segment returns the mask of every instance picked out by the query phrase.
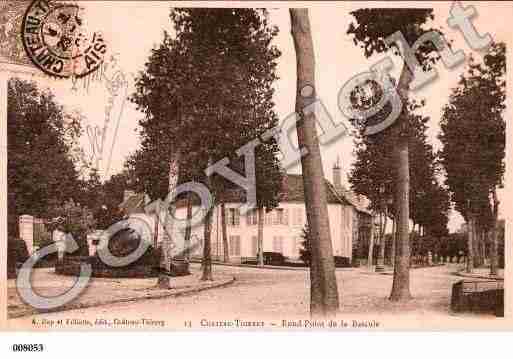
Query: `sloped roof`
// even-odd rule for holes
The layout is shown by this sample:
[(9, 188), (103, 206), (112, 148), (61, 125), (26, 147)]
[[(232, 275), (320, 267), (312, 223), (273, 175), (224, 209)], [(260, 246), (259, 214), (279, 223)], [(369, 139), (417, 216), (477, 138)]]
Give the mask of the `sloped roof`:
[[(280, 196), (280, 202), (305, 202), (304, 187), (302, 175), (296, 174), (287, 174), (283, 177), (282, 188)], [(324, 181), (327, 198), (327, 202), (331, 204), (340, 204), (352, 206), (358, 211), (367, 214), (371, 215), (371, 212), (366, 209), (365, 206), (347, 191), (341, 190), (337, 190), (332, 183), (325, 179)], [(144, 211), (145, 198), (144, 194), (139, 193), (130, 197), (120, 205), (120, 209), (128, 214), (142, 212)], [(246, 192), (241, 188), (236, 188), (225, 192), (222, 199), (226, 203), (241, 203), (246, 201)], [(186, 199), (182, 196), (176, 203), (176, 207), (186, 207)], [(195, 195), (192, 200), (195, 205), (199, 204), (199, 199)]]
[[(282, 184), (282, 188), (280, 196), (280, 202), (305, 202), (303, 179), (302, 175), (294, 174), (287, 174), (283, 177)], [(327, 202), (334, 204), (354, 205), (343, 196), (339, 195), (332, 184), (327, 180), (325, 178), (325, 188), (327, 196)], [(222, 199), (226, 203), (241, 203), (246, 201), (246, 194), (244, 190), (240, 188), (236, 188), (225, 192)], [(186, 199), (181, 199), (177, 201), (177, 206), (180, 207), (186, 206)], [(195, 195), (192, 203), (198, 204), (198, 199)]]
[(360, 200), (358, 195), (355, 193), (349, 190), (338, 190), (337, 192), (341, 195), (356, 208), (357, 211), (372, 215), (372, 212), (368, 209), (366, 204), (363, 202), (368, 201), (364, 196), (363, 199), (364, 200)]
[[(281, 202), (304, 202), (305, 200), (303, 179), (303, 175), (292, 174), (288, 174), (284, 176), (281, 198)], [(352, 204), (344, 198), (337, 195), (336, 191), (332, 184), (328, 180), (324, 180), (327, 199), (327, 203), (340, 203), (348, 205)]]

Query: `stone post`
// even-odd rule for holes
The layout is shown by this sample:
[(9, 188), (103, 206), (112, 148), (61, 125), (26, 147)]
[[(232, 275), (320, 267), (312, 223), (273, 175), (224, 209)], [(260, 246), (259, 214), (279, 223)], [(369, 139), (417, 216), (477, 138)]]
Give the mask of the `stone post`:
[(19, 231), (20, 237), (26, 244), (29, 255), (32, 255), (33, 251), (33, 246), (34, 238), (33, 234), (34, 230), (34, 217), (29, 215), (23, 215), (19, 217)]
[(52, 238), (54, 243), (57, 243), (58, 255), (58, 261), (60, 262), (63, 260), (65, 247), (64, 239), (65, 239), (64, 233), (56, 229), (57, 230), (54, 230), (52, 234)]

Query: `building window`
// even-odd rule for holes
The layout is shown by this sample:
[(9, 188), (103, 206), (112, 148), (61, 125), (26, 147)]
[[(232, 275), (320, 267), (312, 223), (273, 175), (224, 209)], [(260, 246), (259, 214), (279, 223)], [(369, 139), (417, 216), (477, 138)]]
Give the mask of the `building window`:
[(232, 256), (240, 256), (241, 251), (240, 250), (240, 236), (230, 236), (229, 239), (229, 254)]
[(277, 209), (273, 212), (275, 212), (275, 214), (273, 218), (273, 225), (277, 225), (282, 223), (281, 222), (283, 218), (283, 209)]
[(293, 211), (293, 225), (303, 225), (303, 209), (299, 208), (294, 208)]
[(265, 225), (272, 225), (273, 223), (273, 212), (271, 211), (266, 213), (265, 214)]
[(277, 236), (273, 237), (273, 252), (277, 252), (282, 253), (283, 251), (283, 237), (281, 236)]
[(258, 237), (256, 236), (252, 236), (252, 254), (253, 256), (257, 256), (258, 254)]
[(276, 225), (288, 225), (288, 209), (285, 209), (279, 208), (275, 210), (275, 215), (273, 218), (273, 224)]
[(257, 225), (258, 223), (258, 212), (255, 208), (254, 210), (248, 211), (246, 215), (246, 223), (248, 226), (253, 225)]
[(229, 208), (228, 213), (228, 219), (227, 224), (231, 226), (236, 226), (240, 225), (240, 212), (238, 208)]

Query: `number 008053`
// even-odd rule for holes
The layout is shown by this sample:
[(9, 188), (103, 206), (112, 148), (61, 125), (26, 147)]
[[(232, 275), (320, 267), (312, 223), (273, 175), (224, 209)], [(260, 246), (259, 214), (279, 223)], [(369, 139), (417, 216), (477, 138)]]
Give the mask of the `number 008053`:
[(12, 347), (12, 351), (17, 352), (41, 352), (45, 349), (43, 344), (13, 344)]

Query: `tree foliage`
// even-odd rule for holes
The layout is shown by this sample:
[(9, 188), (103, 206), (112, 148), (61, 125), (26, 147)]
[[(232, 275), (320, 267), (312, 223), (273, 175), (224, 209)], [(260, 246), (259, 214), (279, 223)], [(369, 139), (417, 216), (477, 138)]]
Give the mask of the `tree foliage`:
[(301, 247), (299, 250), (300, 258), (303, 262), (305, 265), (310, 266), (311, 260), (311, 234), (307, 224), (302, 230), (301, 237), (302, 241), (301, 242)]
[[(397, 241), (394, 272), (394, 277), (390, 300), (408, 300), (411, 296), (409, 286), (410, 247), (409, 243), (410, 193), (410, 179), (409, 144), (411, 131), (409, 105), (410, 86), (416, 69), (410, 69), (405, 62), (397, 84), (397, 91), (403, 104), (402, 112), (392, 125), (386, 130), (393, 134), (396, 173), (395, 182), (395, 214), (397, 225)], [(379, 9), (361, 9), (351, 12), (357, 23), (350, 23), (347, 33), (353, 36), (354, 43), (362, 48), (367, 59), (375, 53), (382, 53), (391, 49), (397, 54), (404, 56), (404, 48), (395, 42), (389, 46), (385, 40), (391, 35), (399, 31), (410, 47), (423, 35), (431, 31), (441, 34), (439, 30), (426, 27), (434, 17), (432, 9), (407, 9), (393, 8)], [(429, 70), (440, 57), (434, 45), (429, 41), (420, 45), (416, 50), (415, 55), (423, 71)], [(386, 106), (381, 112), (381, 117), (384, 113)]]
[(46, 219), (48, 215), (48, 208), (71, 198), (79, 198), (81, 191), (81, 183), (79, 179), (79, 174), (72, 157), (73, 144), (81, 133), (81, 125), (78, 117), (66, 112), (62, 106), (57, 103), (53, 94), (49, 90), (43, 91), (39, 90), (35, 83), (14, 78), (9, 81), (8, 92), (8, 115), (7, 120), (8, 134), (8, 218), (10, 235), (16, 235), (18, 230), (17, 225), (18, 215), (27, 214)]
[(490, 51), (484, 58), (484, 64), (478, 63), (471, 59), (468, 71), (462, 75), (457, 87), (453, 89), (448, 103), (443, 110), (440, 138), (443, 148), (440, 152), (440, 158), (447, 175), (446, 183), (451, 192), (451, 198), (457, 210), (467, 219), (469, 214), (485, 214), (484, 219), (488, 216), (490, 204), (489, 195), (497, 186), (502, 186), (504, 173), (505, 139), (505, 122), (503, 118), (503, 112), (505, 108), (505, 45), (500, 43), (493, 46)]
[[(202, 182), (203, 172), (209, 161), (213, 163), (225, 157), (229, 158), (235, 169), (244, 172), (243, 164), (235, 153), (238, 148), (250, 141), (257, 138), (277, 124), (278, 120), (274, 110), (272, 82), (276, 79), (276, 60), (281, 53), (271, 42), (277, 32), (276, 28), (269, 26), (265, 17), (265, 11), (252, 9), (176, 9), (172, 10), (170, 17), (176, 29), (176, 36), (172, 37), (166, 33), (163, 41), (152, 53), (144, 71), (140, 73), (136, 83), (137, 90), (131, 98), (146, 115), (140, 123), (142, 127), (142, 147), (131, 159), (132, 164), (140, 163), (139, 167), (135, 166), (138, 184), (148, 192), (152, 198), (161, 197), (164, 193), (169, 160), (172, 153), (180, 153), (180, 176), (182, 181), (193, 179)], [(275, 155), (278, 150), (276, 141), (272, 138), (257, 147), (257, 177), (259, 202), (271, 207), (277, 204), (278, 185), (282, 183), (279, 163)], [(234, 185), (214, 175), (211, 191), (218, 195)]]
[[(433, 9), (429, 8), (364, 8), (351, 12), (357, 23), (351, 23), (347, 31), (348, 34), (353, 35), (353, 41), (355, 45), (359, 45), (363, 50), (364, 54), (367, 58), (376, 53), (382, 53), (389, 50), (390, 46), (386, 44), (385, 39), (399, 30), (403, 35), (407, 42), (411, 45), (424, 34), (431, 31), (441, 34), (440, 30), (435, 28), (427, 28), (424, 26), (434, 19)], [(429, 42), (419, 47), (416, 53), (417, 58), (425, 69), (430, 68), (439, 57), (433, 44)], [(398, 49), (395, 43), (392, 48)]]

